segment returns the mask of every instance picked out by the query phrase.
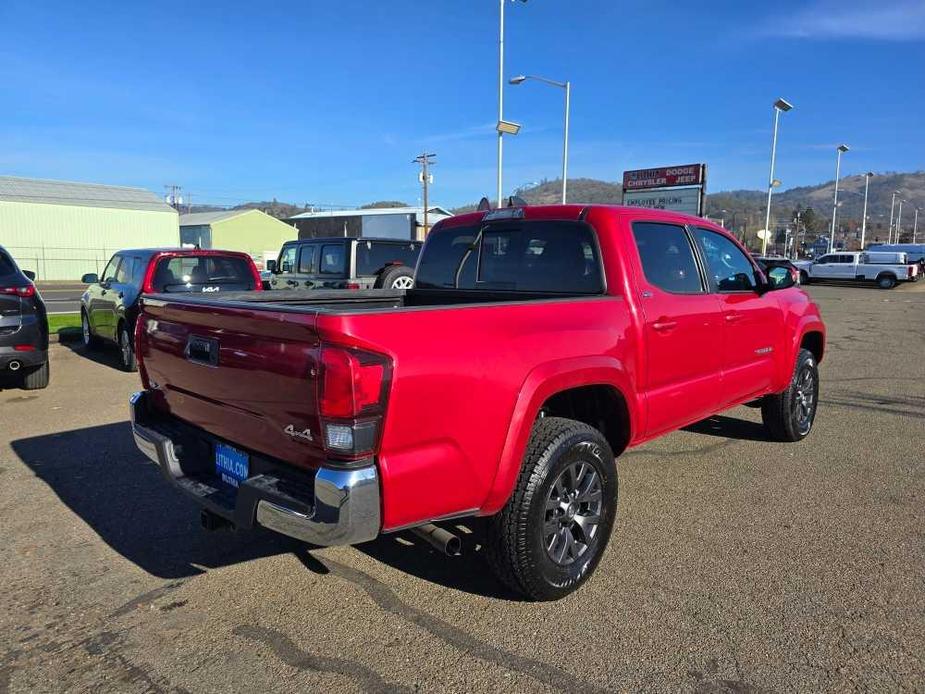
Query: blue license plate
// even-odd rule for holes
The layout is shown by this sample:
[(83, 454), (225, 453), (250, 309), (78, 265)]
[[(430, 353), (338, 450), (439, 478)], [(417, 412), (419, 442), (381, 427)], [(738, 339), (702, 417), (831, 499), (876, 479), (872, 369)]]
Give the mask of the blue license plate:
[(216, 472), (225, 483), (238, 487), (239, 483), (247, 479), (249, 475), (249, 458), (248, 454), (224, 443), (215, 443), (215, 464)]

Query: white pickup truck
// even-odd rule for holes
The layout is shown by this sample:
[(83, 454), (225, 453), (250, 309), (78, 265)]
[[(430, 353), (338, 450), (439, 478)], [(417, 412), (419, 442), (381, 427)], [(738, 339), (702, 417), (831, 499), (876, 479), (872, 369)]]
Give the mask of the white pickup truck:
[(793, 261), (799, 271), (801, 283), (806, 284), (817, 280), (874, 281), (881, 289), (893, 289), (900, 281), (917, 281), (919, 267), (915, 264), (909, 263), (905, 253), (887, 252), (860, 252), (841, 251), (823, 255), (813, 261), (803, 260)]

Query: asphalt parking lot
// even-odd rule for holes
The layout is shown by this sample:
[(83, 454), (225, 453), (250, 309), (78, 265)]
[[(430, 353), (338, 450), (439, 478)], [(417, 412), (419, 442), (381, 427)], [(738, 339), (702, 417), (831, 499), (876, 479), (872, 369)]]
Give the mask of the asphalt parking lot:
[(614, 537), (597, 573), (580, 591), (557, 603), (521, 603), (493, 581), (477, 550), (479, 525), (471, 522), (463, 557), (443, 557), (406, 535), (389, 536), (356, 548), (311, 549), (268, 533), (206, 533), (198, 528), (198, 511), (169, 487), (135, 449), (127, 422), (127, 397), (138, 388), (137, 376), (117, 371), (115, 352), (89, 358), (80, 348), (56, 345), (52, 353), (52, 384), (45, 392), (0, 389), (0, 692), (85, 691), (154, 692), (185, 691), (652, 691), (747, 692), (797, 690), (924, 690), (925, 677), (925, 283), (886, 292), (862, 287), (811, 287), (829, 327), (829, 346), (822, 368), (821, 404), (814, 433), (799, 445), (766, 442), (757, 409), (739, 408), (630, 452), (620, 458), (621, 496)]

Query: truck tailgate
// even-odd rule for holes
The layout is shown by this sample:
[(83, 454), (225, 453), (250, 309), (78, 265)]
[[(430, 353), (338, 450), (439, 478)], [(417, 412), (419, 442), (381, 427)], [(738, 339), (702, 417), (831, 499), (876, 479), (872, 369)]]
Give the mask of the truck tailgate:
[[(316, 361), (319, 338), (315, 328), (316, 312), (303, 310), (298, 313), (213, 304), (207, 305), (147, 298), (135, 332), (142, 377), (152, 390), (152, 403), (155, 410), (170, 414), (238, 447), (267, 455), (303, 468), (316, 468), (323, 460), (315, 390), (309, 376)], [(307, 430), (315, 437), (290, 435)]]

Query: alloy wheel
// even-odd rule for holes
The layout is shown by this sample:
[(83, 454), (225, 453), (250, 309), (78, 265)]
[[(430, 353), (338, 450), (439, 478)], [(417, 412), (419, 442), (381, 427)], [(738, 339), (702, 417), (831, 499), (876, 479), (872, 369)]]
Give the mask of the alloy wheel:
[(404, 276), (395, 279), (392, 283), (391, 288), (398, 289), (408, 289), (413, 288), (414, 281), (412, 277)]
[(816, 403), (816, 377), (813, 368), (807, 364), (799, 371), (794, 390), (794, 411), (796, 415), (798, 429), (800, 434), (806, 434), (810, 430), (813, 421)]
[(568, 566), (584, 555), (595, 536), (600, 522), (603, 502), (601, 479), (596, 469), (591, 464), (579, 461), (572, 464), (562, 471), (550, 488), (546, 501), (543, 534), (545, 548), (551, 560), (561, 566)]

